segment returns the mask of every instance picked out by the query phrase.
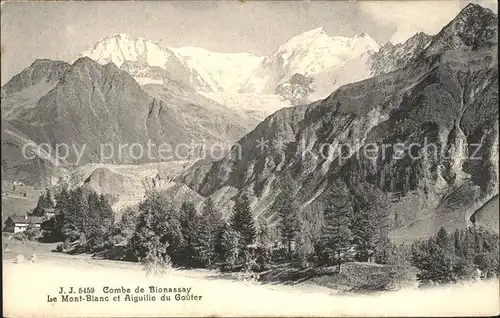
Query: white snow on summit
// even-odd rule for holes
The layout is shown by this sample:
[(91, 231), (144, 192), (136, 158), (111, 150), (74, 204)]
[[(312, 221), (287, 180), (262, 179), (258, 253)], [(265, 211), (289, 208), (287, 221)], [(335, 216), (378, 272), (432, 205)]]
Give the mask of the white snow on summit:
[[(96, 43), (94, 47), (82, 53), (81, 56), (87, 56), (102, 64), (112, 62), (119, 67), (126, 62), (138, 62), (145, 67), (158, 67), (170, 71), (168, 75), (181, 76), (182, 80), (192, 85), (195, 89), (206, 92), (216, 92), (269, 93), (273, 94), (276, 87), (290, 78), (296, 73), (312, 77), (328, 69), (341, 67), (350, 61), (358, 59), (365, 54), (378, 51), (380, 47), (376, 41), (368, 35), (363, 33), (350, 38), (337, 36), (329, 37), (321, 27), (296, 35), (279, 47), (275, 53), (266, 57), (259, 57), (246, 53), (222, 53), (212, 52), (202, 48), (192, 47), (173, 48), (164, 46), (158, 42), (149, 40), (120, 33), (109, 36)], [(144, 76), (140, 76), (143, 83), (149, 81)], [(159, 78), (152, 78), (151, 81), (157, 82)], [(147, 69), (143, 69), (141, 73), (147, 73)]]
[[(248, 76), (259, 64), (262, 58), (246, 53), (219, 53), (211, 52), (202, 48), (191, 47), (175, 48), (166, 47), (155, 41), (119, 33), (105, 38), (96, 43), (93, 48), (84, 52), (79, 56), (87, 56), (101, 64), (112, 62), (120, 68), (126, 62), (136, 62), (142, 66), (141, 73), (146, 73), (149, 67), (159, 67), (177, 74), (189, 74), (182, 79), (198, 82), (193, 88), (202, 88), (201, 91), (209, 91), (216, 92), (221, 90), (237, 92)], [(143, 76), (135, 74), (139, 71), (136, 66), (131, 74), (137, 78), (141, 78), (141, 82), (148, 82)], [(152, 77), (149, 82), (155, 82), (159, 80)], [(127, 67), (127, 71), (133, 70)]]
[(104, 38), (95, 44), (94, 47), (82, 53), (79, 57), (87, 56), (101, 64), (112, 62), (119, 67), (126, 61), (144, 61), (150, 66), (156, 66), (164, 68), (169, 59), (173, 53), (167, 48), (162, 46), (157, 42), (143, 38), (135, 37), (122, 33), (118, 33)]
[(186, 64), (197, 70), (202, 74), (211, 78), (221, 87), (223, 91), (232, 92), (237, 92), (244, 83), (252, 71), (256, 69), (263, 58), (246, 53), (220, 53), (212, 52), (202, 48), (192, 47), (183, 47), (181, 48), (172, 48), (172, 50), (182, 57)]
[(290, 79), (296, 74), (301, 74), (314, 80), (315, 91), (309, 96), (311, 100), (325, 98), (339, 86), (370, 77), (371, 71), (370, 56), (381, 48), (379, 44), (364, 32), (353, 37), (328, 36), (324, 29), (320, 27), (300, 34), (291, 38), (268, 57), (260, 57), (245, 53), (219, 53), (196, 47), (187, 47), (175, 48), (164, 46), (159, 42), (120, 33), (105, 37), (79, 56), (87, 56), (102, 64), (112, 62), (132, 75), (141, 85), (152, 84), (162, 84), (166, 80), (171, 79), (188, 85), (206, 96), (235, 108), (249, 109), (257, 106), (259, 116), (267, 115), (282, 107), (290, 105), (289, 101), (284, 101), (282, 97), (276, 95), (276, 88)]
[(326, 34), (323, 28), (316, 28), (293, 37), (284, 44), (279, 47), (277, 51), (263, 60), (259, 67), (247, 81), (241, 91), (244, 92), (255, 92), (268, 93), (273, 91), (278, 85), (292, 77), (296, 73), (311, 77), (323, 71), (333, 67), (340, 67), (350, 61), (358, 58), (364, 54), (378, 51), (380, 47), (378, 43), (368, 35), (363, 33), (350, 38), (337, 36), (331, 37)]

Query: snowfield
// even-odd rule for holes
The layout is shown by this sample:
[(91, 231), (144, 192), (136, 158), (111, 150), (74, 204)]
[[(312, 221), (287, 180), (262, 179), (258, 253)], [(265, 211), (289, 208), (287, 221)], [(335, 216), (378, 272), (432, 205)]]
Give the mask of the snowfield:
[(263, 58), (252, 55), (248, 53), (222, 53), (212, 52), (202, 48), (192, 47), (183, 47), (181, 48), (173, 48), (172, 50), (181, 56), (186, 64), (197, 70), (205, 77), (211, 78), (221, 87), (223, 91), (232, 92), (237, 92), (254, 69), (256, 69)]
[[(352, 61), (364, 55), (379, 51), (380, 45), (368, 35), (364, 33), (355, 36), (351, 38), (338, 36), (331, 37), (327, 35), (323, 28), (316, 28), (293, 37), (284, 44), (278, 48), (276, 52), (264, 59), (242, 88), (240, 92), (269, 93), (273, 93), (276, 87), (290, 78), (297, 73), (310, 77), (332, 68), (340, 68)], [(334, 88), (330, 88), (330, 92), (333, 92)]]
[[(249, 282), (220, 279), (214, 272), (191, 270), (172, 270), (160, 276), (147, 276), (139, 264), (99, 260), (93, 260), (87, 257), (40, 257), (36, 263), (23, 262), (17, 265), (10, 260), (3, 260), (4, 316), (13, 317), (140, 316), (309, 316), (364, 316), (447, 315), (498, 315), (499, 302), (498, 293), (499, 281), (425, 291), (413, 290), (388, 293), (375, 296), (347, 296), (335, 295), (335, 291), (313, 286), (304, 286), (263, 285)], [(150, 286), (178, 290), (191, 288), (189, 293), (135, 293), (137, 287), (149, 292)], [(92, 293), (66, 295), (64, 303), (59, 293), (61, 286), (65, 289), (94, 288)], [(103, 293), (105, 287), (113, 289), (130, 289), (132, 293)], [(52, 297), (58, 298), (57, 302), (47, 302)], [(162, 300), (166, 295), (170, 295), (170, 301)], [(116, 295), (120, 295), (120, 301), (115, 300)]]
[(202, 93), (202, 95), (230, 108), (244, 113), (249, 116), (253, 116), (258, 118), (261, 120), (282, 108), (292, 106), (289, 100), (285, 100), (282, 96), (271, 94), (243, 93), (218, 92), (216, 93), (210, 92), (208, 93)]

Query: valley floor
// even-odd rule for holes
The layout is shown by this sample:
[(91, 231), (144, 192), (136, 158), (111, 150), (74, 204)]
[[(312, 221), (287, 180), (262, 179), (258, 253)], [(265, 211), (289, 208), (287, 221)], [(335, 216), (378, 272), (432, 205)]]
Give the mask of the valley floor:
[[(57, 244), (46, 244), (30, 242), (24, 243), (4, 235), (3, 266), (4, 316), (12, 317), (43, 316), (192, 316), (200, 315), (237, 316), (281, 316), (285, 315), (318, 316), (337, 316), (341, 315), (362, 316), (447, 315), (494, 315), (499, 311), (498, 281), (455, 286), (451, 288), (424, 290), (406, 290), (367, 296), (339, 295), (335, 290), (306, 284), (285, 285), (281, 284), (264, 284), (228, 279), (213, 271), (201, 270), (171, 270), (161, 275), (147, 276), (139, 264), (132, 263), (93, 259), (88, 255), (73, 255), (51, 252)], [(130, 288), (133, 295), (137, 287), (149, 290), (149, 285), (164, 288), (191, 288), (190, 295), (198, 296), (198, 300), (175, 300), (175, 294), (153, 293), (148, 295), (157, 297), (154, 302), (150, 300), (137, 302), (124, 300), (126, 294), (121, 294), (120, 302), (112, 299), (119, 294), (105, 294), (103, 288), (107, 286), (113, 288)], [(92, 301), (91, 306), (86, 299), (78, 302), (64, 302), (59, 292), (60, 288), (95, 288), (93, 295), (98, 297), (109, 296), (109, 301)], [(20, 263), (13, 262), (20, 253), (27, 259)], [(171, 295), (171, 301), (160, 300), (162, 295)], [(36, 262), (30, 262), (28, 258), (36, 252)], [(47, 302), (55, 296), (58, 302)]]

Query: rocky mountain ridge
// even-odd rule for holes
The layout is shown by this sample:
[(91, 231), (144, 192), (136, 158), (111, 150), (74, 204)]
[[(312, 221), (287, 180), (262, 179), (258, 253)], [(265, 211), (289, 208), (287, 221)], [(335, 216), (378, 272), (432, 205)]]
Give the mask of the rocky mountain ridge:
[(378, 43), (368, 35), (363, 33), (350, 38), (337, 36), (333, 37), (328, 36), (323, 28), (318, 28), (303, 33), (293, 37), (284, 44), (279, 47), (276, 52), (269, 56), (264, 58), (257, 69), (247, 81), (240, 91), (245, 92), (255, 92), (266, 93), (273, 92), (278, 85), (288, 80), (295, 74), (299, 74), (310, 77), (322, 71), (331, 67), (344, 65), (345, 63), (358, 57), (365, 53), (378, 51), (379, 47)]
[[(401, 59), (395, 63), (403, 67), (362, 81), (341, 87), (324, 100), (307, 105), (283, 109), (268, 117), (251, 132), (242, 138), (224, 160), (196, 165), (176, 179), (204, 196), (211, 196), (221, 205), (230, 207), (235, 196), (242, 191), (251, 195), (253, 208), (260, 217), (276, 220), (271, 207), (283, 183), (291, 179), (295, 181), (293, 201), (306, 215), (312, 215), (321, 209), (324, 190), (335, 185), (334, 181), (346, 184), (354, 197), (371, 191), (385, 203), (393, 218), (393, 238), (397, 240), (410, 240), (435, 233), (440, 226), (452, 230), (470, 225), (470, 217), (475, 210), (498, 192), (498, 103), (497, 14), (473, 4), (464, 8), (458, 16), (429, 41), (426, 35), (418, 35), (409, 42), (417, 42), (409, 48), (423, 48), (410, 57), (400, 53)], [(345, 145), (354, 151), (345, 159), (341, 151), (325, 157), (320, 155), (326, 146)], [(367, 144), (376, 145), (375, 158), (361, 151)], [(402, 144), (404, 155), (400, 158), (394, 149), (395, 144)], [(270, 143), (260, 151), (256, 148), (263, 139)], [(483, 31), (475, 32), (474, 28), (464, 27), (468, 25), (481, 25)], [(282, 147), (273, 147), (272, 142), (280, 139)], [(389, 145), (392, 150), (382, 151), (384, 145)]]
[[(11, 126), (12, 130), (25, 137), (10, 139), (16, 147), (8, 148), (17, 153), (12, 156), (20, 161), (22, 143), (46, 144), (51, 146), (49, 150), (54, 155), (56, 144), (68, 145), (69, 156), (60, 164), (76, 163), (78, 157), (71, 147), (85, 150), (80, 163), (99, 162), (103, 159), (99, 154), (103, 143), (115, 152), (105, 162), (155, 162), (157, 149), (152, 149), (152, 156), (135, 154), (131, 149), (118, 151), (117, 145), (141, 144), (145, 153), (148, 142), (155, 146), (165, 143), (171, 146), (171, 156), (175, 156), (173, 146), (180, 144), (209, 145), (213, 143), (224, 145), (236, 140), (253, 127), (258, 119), (242, 116), (228, 108), (202, 96), (192, 89), (174, 81), (170, 81), (168, 86), (151, 84), (141, 87), (130, 74), (120, 69), (112, 63), (101, 65), (86, 56), (75, 61), (72, 65), (57, 61), (38, 61), (6, 84), (2, 104), (2, 121)], [(12, 170), (16, 165), (16, 160), (2, 162), (3, 168)], [(187, 149), (177, 155), (188, 155)]]
[[(141, 85), (150, 84), (161, 84), (166, 80), (174, 80), (190, 86), (199, 92), (214, 95), (214, 100), (221, 100), (225, 97), (218, 95), (229, 94), (234, 95), (233, 99), (241, 95), (242, 100), (248, 99), (248, 94), (274, 94), (297, 74), (313, 79), (316, 84), (315, 89), (308, 94), (307, 100), (323, 99), (340, 86), (392, 71), (402, 67), (417, 52), (423, 49), (431, 37), (422, 33), (418, 33), (404, 43), (395, 45), (388, 43), (382, 47), (365, 32), (351, 38), (327, 35), (324, 29), (320, 27), (294, 36), (281, 46), (270, 56), (260, 57), (245, 53), (218, 53), (195, 47), (172, 48), (155, 41), (120, 33), (109, 36), (99, 41), (91, 48), (84, 52), (79, 56), (87, 56), (103, 64), (111, 62), (130, 73)], [(266, 115), (274, 111), (276, 107), (271, 107)]]
[[(112, 62), (119, 67), (126, 70), (142, 83), (158, 83), (158, 73), (163, 73), (163, 76), (183, 82), (202, 92), (217, 92), (223, 90), (231, 91), (231, 87), (244, 75), (245, 71), (256, 66), (261, 58), (243, 53), (227, 54), (211, 52), (203, 49), (186, 47), (177, 49), (167, 47), (158, 42), (121, 33), (117, 33), (104, 38), (97, 42), (93, 47), (82, 53), (80, 57), (87, 56), (102, 64)], [(146, 75), (154, 70), (157, 75), (150, 77)]]
[[(172, 48), (164, 46), (158, 42), (119, 33), (100, 40), (94, 46), (80, 55), (89, 57), (103, 64), (111, 62), (130, 73), (140, 84), (160, 84), (167, 78), (181, 82), (202, 93), (215, 94), (215, 100), (224, 99), (224, 94), (231, 94), (236, 98), (240, 96), (242, 100), (248, 99), (249, 94), (254, 94), (258, 100), (261, 95), (274, 94), (279, 85), (286, 83), (296, 74), (312, 78), (318, 76), (324, 88), (314, 98), (324, 98), (325, 92), (329, 93), (341, 85), (368, 77), (370, 73), (369, 57), (380, 48), (379, 44), (365, 32), (350, 38), (338, 36), (331, 37), (326, 34), (323, 28), (316, 28), (295, 36), (282, 45), (272, 55), (260, 57), (245, 53), (218, 53), (195, 47)], [(349, 76), (346, 71), (342, 73), (344, 67), (354, 63), (363, 75)], [(271, 107), (266, 115), (273, 112), (276, 107)], [(341, 77), (336, 85), (337, 77)], [(325, 72), (329, 75), (321, 75)]]

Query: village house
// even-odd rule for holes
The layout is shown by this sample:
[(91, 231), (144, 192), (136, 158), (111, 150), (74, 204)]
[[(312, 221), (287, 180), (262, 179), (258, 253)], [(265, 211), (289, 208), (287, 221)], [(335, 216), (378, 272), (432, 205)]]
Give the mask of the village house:
[(25, 231), (30, 224), (34, 225), (36, 228), (40, 228), (42, 222), (46, 219), (43, 217), (38, 217), (25, 215), (23, 216), (9, 216), (4, 224), (4, 231), (6, 232), (19, 233)]

